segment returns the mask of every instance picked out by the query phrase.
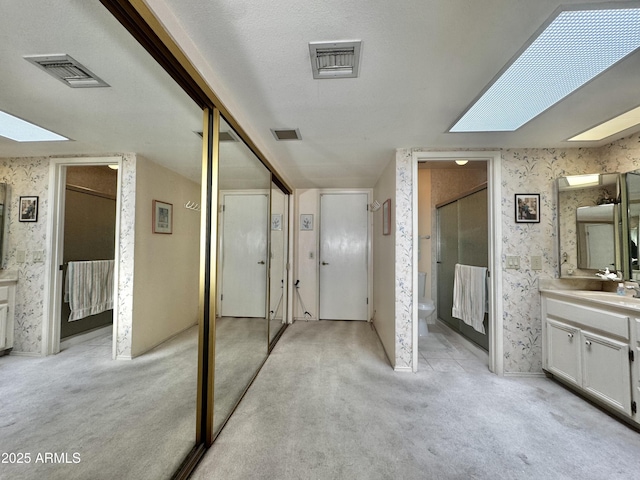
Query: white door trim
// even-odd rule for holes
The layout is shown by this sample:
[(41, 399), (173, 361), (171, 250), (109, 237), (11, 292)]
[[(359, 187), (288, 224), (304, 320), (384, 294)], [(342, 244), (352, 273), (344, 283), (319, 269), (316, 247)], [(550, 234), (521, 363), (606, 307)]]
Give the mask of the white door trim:
[[(367, 307), (367, 322), (372, 322), (373, 300), (373, 258), (372, 245), (373, 223), (373, 216), (369, 210), (368, 220), (367, 257), (367, 293), (369, 301)], [(320, 197), (324, 194), (367, 194), (367, 205), (372, 204), (373, 189), (367, 188), (339, 189), (328, 188), (318, 190), (317, 203), (317, 212), (320, 213)], [(320, 230), (322, 227), (319, 221), (320, 215), (318, 215), (318, 232), (316, 236), (316, 252), (319, 252), (316, 256), (316, 287), (317, 285), (315, 313), (317, 311), (319, 320), (320, 296), (320, 271), (319, 264), (320, 260), (319, 256), (320, 248)]]
[(489, 207), (488, 217), (489, 221), (489, 263), (491, 291), (489, 293), (489, 367), (492, 372), (500, 376), (504, 374), (503, 340), (504, 336), (503, 326), (502, 277), (502, 231), (501, 180), (502, 176), (501, 161), (501, 153), (497, 151), (426, 151), (412, 153), (412, 220), (414, 228), (413, 243), (413, 285), (412, 338), (413, 370), (417, 371), (418, 359), (418, 260), (417, 256), (419, 239), (417, 234), (418, 196), (417, 168), (419, 161), (430, 161), (460, 159), (466, 159), (472, 161), (486, 161), (488, 166), (487, 184)]
[[(61, 298), (64, 280), (59, 268), (63, 261), (65, 188), (66, 184), (66, 171), (64, 167), (71, 166), (96, 166), (117, 164), (121, 173), (123, 161), (122, 156), (104, 157), (51, 158), (49, 172), (49, 191), (48, 202), (50, 214), (47, 219), (47, 243), (51, 255), (47, 255), (45, 283), (44, 288), (44, 317), (42, 337), (42, 355), (57, 354), (60, 350), (60, 326)], [(117, 186), (116, 211), (116, 228), (114, 260), (114, 294), (112, 358), (116, 359), (116, 345), (118, 321), (118, 295), (119, 273), (121, 189), (121, 175), (118, 175)]]

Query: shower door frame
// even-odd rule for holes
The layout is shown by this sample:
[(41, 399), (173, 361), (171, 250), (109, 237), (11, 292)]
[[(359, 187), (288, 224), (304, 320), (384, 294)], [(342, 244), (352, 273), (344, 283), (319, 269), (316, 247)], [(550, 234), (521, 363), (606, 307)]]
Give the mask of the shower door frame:
[[(501, 191), (501, 155), (499, 151), (413, 151), (412, 158), (412, 222), (417, 232), (418, 221), (418, 163), (428, 161), (448, 161), (462, 159), (473, 161), (487, 161), (488, 220), (489, 236), (489, 260), (488, 264), (490, 273), (489, 310), (489, 370), (500, 376), (504, 375), (503, 342), (504, 335), (502, 314), (503, 304), (501, 296), (502, 276), (501, 258), (502, 254)], [(415, 372), (418, 364), (418, 262), (417, 256), (419, 237), (415, 234), (413, 240), (412, 276), (413, 280), (412, 342), (413, 368)]]

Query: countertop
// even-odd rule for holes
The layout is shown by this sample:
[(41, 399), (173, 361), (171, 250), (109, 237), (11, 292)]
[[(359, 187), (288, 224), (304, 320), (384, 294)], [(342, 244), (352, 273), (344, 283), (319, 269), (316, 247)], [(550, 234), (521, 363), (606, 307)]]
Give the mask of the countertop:
[(0, 270), (0, 285), (7, 284), (16, 283), (18, 280), (18, 272), (14, 270)]
[(628, 291), (625, 296), (620, 296), (613, 292), (598, 290), (575, 290), (567, 289), (541, 288), (540, 293), (546, 295), (564, 298), (571, 301), (587, 305), (605, 307), (613, 307), (640, 312), (640, 298), (634, 298), (632, 295), (633, 291)]

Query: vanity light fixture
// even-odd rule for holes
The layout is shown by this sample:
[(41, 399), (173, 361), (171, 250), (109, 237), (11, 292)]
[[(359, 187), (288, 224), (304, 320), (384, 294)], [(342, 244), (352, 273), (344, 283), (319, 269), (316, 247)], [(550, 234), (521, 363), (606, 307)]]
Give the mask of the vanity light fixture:
[(14, 116), (3, 111), (0, 111), (0, 136), (2, 136), (18, 142), (33, 142), (56, 141), (67, 141), (70, 139), (45, 129), (34, 124)]
[(611, 119), (584, 132), (580, 134), (568, 139), (568, 141), (598, 141), (623, 131), (636, 125), (640, 124), (640, 107), (637, 107), (629, 111)]
[(578, 186), (599, 185), (600, 181), (600, 177), (599, 174), (586, 174), (584, 175), (579, 175), (567, 176), (565, 177), (568, 184), (570, 187)]
[(503, 71), (454, 125), (449, 132), (461, 132), (514, 131), (567, 96), (571, 93), (633, 52), (640, 46), (640, 8), (585, 9), (580, 10), (562, 10), (542, 27), (544, 28)]
[(468, 160), (455, 160), (455, 163), (460, 166), (466, 165), (468, 162)]

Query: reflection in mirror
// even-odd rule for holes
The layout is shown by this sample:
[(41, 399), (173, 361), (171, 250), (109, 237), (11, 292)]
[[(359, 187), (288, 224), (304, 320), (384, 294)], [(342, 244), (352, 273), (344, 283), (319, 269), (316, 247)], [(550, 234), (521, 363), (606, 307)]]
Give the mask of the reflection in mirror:
[(613, 240), (615, 236), (616, 212), (618, 205), (614, 204), (605, 204), (603, 205), (578, 207), (576, 211), (577, 229), (577, 264), (579, 269), (601, 269), (605, 267), (615, 269), (615, 258), (616, 254)]
[(273, 182), (271, 188), (271, 240), (270, 244), (271, 252), (270, 275), (269, 341), (271, 344), (286, 325), (286, 307), (287, 303), (286, 292), (287, 233), (288, 196)]
[(219, 159), (219, 201), (221, 208), (218, 225), (217, 301), (214, 391), (214, 407), (213, 430), (216, 435), (230, 415), (266, 358), (268, 351), (267, 295), (269, 290), (268, 279), (269, 258), (268, 251), (271, 173), (239, 138), (223, 118), (220, 125)]
[(622, 255), (620, 201), (620, 175), (616, 173), (562, 177), (557, 180), (558, 200), (559, 267), (561, 277), (584, 277), (593, 278), (595, 271), (607, 268), (612, 271), (622, 271)]
[(8, 186), (6, 183), (0, 183), (0, 269), (5, 268), (5, 264), (4, 260), (6, 249), (6, 240), (7, 236), (6, 227), (7, 223), (5, 218), (7, 210), (5, 208), (9, 199)]
[[(74, 142), (11, 142), (0, 137), (0, 174), (11, 186), (13, 199), (8, 211), (13, 227), (20, 195), (40, 196), (38, 221), (8, 230), (9, 245), (41, 252), (47, 258), (18, 261), (15, 249), (9, 257), (7, 268), (21, 271), (15, 290), (14, 349), (0, 359), (0, 440), (3, 452), (31, 453), (30, 463), (1, 465), (1, 478), (85, 479), (108, 478), (170, 478), (195, 445), (197, 384), (199, 247), (200, 214), (184, 208), (186, 201), (199, 201), (202, 140), (193, 132), (202, 130), (202, 111), (100, 2), (46, 2), (28, 0), (3, 3), (0, 28), (10, 42), (3, 42), (0, 103), (13, 114), (73, 138)], [(71, 318), (45, 302), (61, 299), (65, 271), (62, 259), (76, 248), (50, 242), (46, 219), (69, 236), (70, 228), (84, 234), (89, 221), (75, 221), (72, 225), (52, 219), (64, 216), (63, 202), (47, 202), (51, 170), (69, 157), (107, 158), (119, 163), (119, 196), (108, 200), (118, 212), (120, 230), (95, 228), (90, 233), (115, 240), (113, 273), (118, 283), (104, 283), (118, 294), (113, 301), (114, 325), (71, 334), (60, 343), (61, 322), (78, 326), (95, 315)], [(70, 88), (23, 59), (23, 55), (65, 52), (88, 66), (111, 86), (85, 89)], [(93, 168), (85, 172), (73, 194), (82, 196), (81, 206), (106, 201)], [(172, 234), (151, 233), (153, 199), (172, 204)], [(75, 279), (70, 285), (70, 296), (95, 284)], [(37, 461), (38, 454), (62, 457), (63, 461)], [(100, 213), (93, 207), (84, 217), (95, 221)], [(56, 198), (64, 198), (64, 182), (59, 183)], [(44, 295), (50, 284), (61, 290)], [(73, 258), (91, 263), (97, 258)], [(75, 167), (81, 158), (68, 160)]]
[(629, 276), (634, 280), (640, 280), (640, 268), (638, 260), (638, 250), (640, 219), (640, 172), (635, 171), (626, 174), (626, 181), (628, 209), (629, 247), (629, 263), (631, 271)]

